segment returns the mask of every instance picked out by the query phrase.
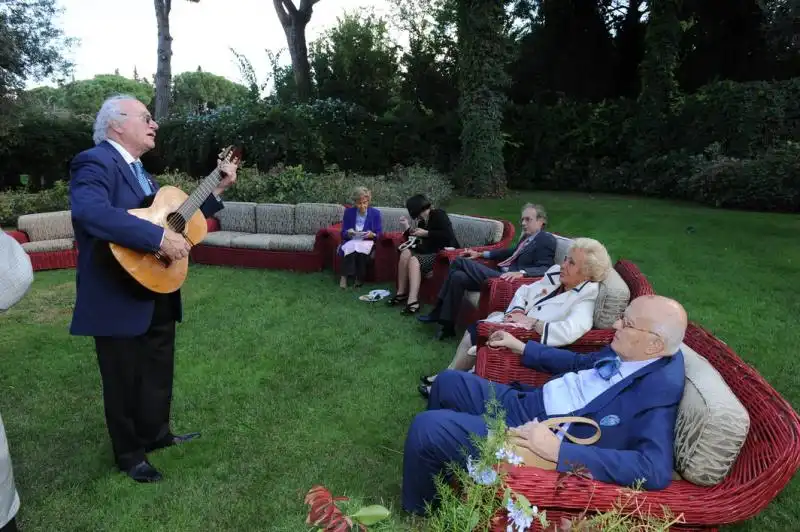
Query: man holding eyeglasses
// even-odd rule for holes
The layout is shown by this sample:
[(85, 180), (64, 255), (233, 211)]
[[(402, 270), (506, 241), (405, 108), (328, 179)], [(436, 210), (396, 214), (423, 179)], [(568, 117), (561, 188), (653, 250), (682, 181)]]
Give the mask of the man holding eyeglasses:
[[(541, 277), (554, 263), (557, 242), (552, 234), (543, 230), (547, 222), (546, 212), (541, 205), (527, 204), (522, 209), (521, 222), (523, 233), (516, 247), (482, 252), (467, 249), (453, 262), (448, 276), (440, 290), (436, 306), (429, 314), (417, 317), (420, 322), (427, 323), (438, 322), (441, 326), (436, 335), (437, 340), (455, 336), (455, 322), (465, 291), (478, 291), (485, 280), (496, 277), (511, 279), (523, 277)], [(497, 261), (497, 267), (493, 268), (473, 259), (480, 258)]]
[[(78, 154), (71, 163), (70, 199), (73, 225), (79, 253), (76, 274), (76, 301), (70, 331), (73, 335), (93, 337), (102, 380), (105, 416), (117, 467), (138, 482), (153, 482), (162, 479), (161, 474), (147, 460), (146, 453), (195, 439), (200, 433), (174, 435), (169, 422), (172, 393), (176, 321), (183, 319), (180, 291), (169, 294), (157, 294), (142, 287), (120, 267), (111, 254), (108, 243), (114, 242), (130, 249), (161, 253), (173, 261), (188, 256), (190, 247), (182, 235), (129, 214), (127, 210), (141, 207), (158, 189), (158, 185), (144, 169), (139, 157), (155, 147), (157, 126), (144, 104), (132, 97), (123, 95), (108, 98), (98, 112), (94, 126), (94, 147)], [(224, 207), (219, 196), (236, 180), (236, 166), (227, 162), (221, 168), (223, 179), (200, 208), (207, 218)]]
[[(434, 477), (450, 462), (465, 463), (464, 447), (474, 456), (476, 451), (471, 436), (486, 437), (488, 429), (484, 417), (487, 402), (494, 397), (502, 404), (511, 436), (520, 447), (552, 463), (558, 472), (567, 472), (576, 467), (586, 468), (595, 480), (625, 486), (644, 480), (643, 489), (661, 490), (670, 484), (674, 465), (674, 430), (685, 383), (684, 357), (681, 348), (688, 322), (685, 310), (676, 300), (654, 295), (635, 298), (614, 325), (615, 335), (610, 345), (594, 353), (584, 354), (547, 346), (535, 341), (522, 342), (506, 331), (495, 331), (486, 344), (492, 349), (507, 349), (522, 356), (522, 364), (534, 370), (557, 376), (540, 387), (498, 384), (464, 371), (447, 370), (438, 375), (431, 389), (427, 410), (416, 416), (407, 435), (404, 452), (402, 504), (407, 511), (422, 514), (428, 501), (436, 505)], [(600, 427), (600, 439), (592, 445), (580, 445), (563, 439), (540, 421), (561, 416), (577, 416), (594, 420)], [(561, 427), (575, 438), (590, 438), (595, 430), (593, 426), (571, 423)]]

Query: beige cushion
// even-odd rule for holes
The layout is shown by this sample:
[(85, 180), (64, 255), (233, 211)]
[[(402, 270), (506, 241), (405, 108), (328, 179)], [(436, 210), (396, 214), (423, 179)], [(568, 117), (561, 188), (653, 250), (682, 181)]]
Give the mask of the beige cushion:
[(481, 292), (479, 291), (465, 291), (464, 298), (472, 307), (477, 308), (479, 305)]
[(384, 232), (402, 232), (403, 230), (400, 224), (400, 218), (404, 216), (410, 220), (410, 217), (407, 209), (394, 207), (376, 207), (381, 213), (381, 218), (382, 228)]
[(295, 233), (295, 205), (291, 204), (277, 204), (264, 203), (256, 205), (255, 209), (256, 215), (256, 233), (291, 235)]
[(621, 317), (630, 300), (630, 289), (616, 270), (612, 268), (605, 280), (599, 283), (599, 288), (594, 311), (594, 321), (593, 326), (597, 329), (610, 329), (615, 321)]
[(57, 211), (53, 212), (23, 215), (19, 217), (17, 225), (19, 229), (27, 233), (31, 241), (53, 240), (60, 239), (74, 239), (74, 235), (71, 217), (71, 211)]
[(74, 248), (74, 239), (68, 238), (66, 239), (57, 239), (34, 241), (23, 243), (22, 246), (25, 251), (29, 253), (34, 252), (43, 252), (69, 250)]
[(683, 479), (701, 486), (714, 486), (726, 477), (738, 456), (748, 434), (750, 423), (748, 412), (728, 386), (717, 370), (703, 357), (686, 345), (680, 345), (685, 361), (686, 380), (683, 398), (680, 403), (675, 431), (674, 451), (675, 455), (675, 469)]
[(220, 222), (220, 227), (222, 231), (226, 231), (252, 233), (256, 233), (256, 203), (248, 202), (224, 202), (225, 208), (214, 215)]
[(556, 251), (554, 257), (554, 264), (561, 264), (565, 258), (570, 247), (573, 243), (573, 239), (568, 238), (558, 235), (553, 234), (557, 242)]
[(462, 248), (471, 247), (484, 246), (494, 244), (500, 241), (503, 231), (503, 223), (497, 220), (480, 218), (457, 214), (448, 214), (456, 237), (459, 243)]
[(202, 243), (202, 244), (211, 246), (222, 247), (231, 247), (231, 240), (237, 237), (249, 234), (249, 233), (230, 231), (215, 231), (208, 233)]
[(342, 222), (344, 210), (344, 206), (335, 204), (317, 203), (301, 203), (296, 205), (295, 210), (295, 234), (300, 235), (316, 235), (317, 231), (335, 224)]
[(290, 235), (268, 234), (250, 234), (233, 238), (231, 242), (231, 247), (267, 250), (272, 251), (313, 251), (316, 238), (315, 235)]

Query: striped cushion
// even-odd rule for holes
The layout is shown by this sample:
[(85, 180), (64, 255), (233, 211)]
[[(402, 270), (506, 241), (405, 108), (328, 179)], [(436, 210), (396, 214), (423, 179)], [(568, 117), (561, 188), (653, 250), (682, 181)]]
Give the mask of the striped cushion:
[(231, 247), (238, 248), (260, 249), (274, 251), (313, 251), (316, 238), (315, 235), (291, 235), (269, 234), (252, 234), (235, 237), (231, 240)]
[(205, 245), (219, 247), (231, 247), (231, 241), (235, 238), (249, 234), (250, 233), (231, 231), (215, 231), (209, 233), (201, 243)]
[(455, 235), (459, 243), (462, 248), (484, 246), (494, 244), (500, 241), (503, 231), (503, 223), (497, 220), (480, 218), (465, 215), (455, 214), (449, 214)]
[(33, 241), (21, 244), (23, 248), (27, 253), (36, 252), (43, 252), (69, 250), (74, 248), (74, 239), (68, 238), (66, 239), (57, 239), (38, 241)]
[(61, 239), (73, 239), (74, 235), (71, 217), (71, 211), (61, 211), (23, 215), (18, 218), (18, 228), (28, 234), (31, 241), (37, 241)]
[(400, 218), (404, 216), (410, 220), (410, 217), (407, 209), (394, 207), (376, 207), (381, 213), (382, 228), (384, 232), (402, 232), (403, 230), (400, 224)]
[(220, 227), (222, 231), (227, 231), (251, 233), (256, 233), (256, 203), (248, 202), (225, 202), (223, 209), (214, 215), (220, 222)]
[(675, 468), (684, 480), (703, 486), (714, 486), (727, 476), (742, 448), (749, 431), (750, 421), (748, 412), (716, 369), (703, 357), (683, 343), (681, 349), (684, 355), (686, 377), (684, 394), (679, 406), (674, 439)]
[(258, 233), (267, 234), (293, 235), (295, 230), (295, 205), (289, 204), (259, 203), (255, 208), (256, 216), (256, 228)]
[(298, 203), (295, 208), (295, 228), (294, 233), (298, 235), (315, 235), (319, 230), (341, 222), (344, 214), (344, 209), (343, 205), (322, 203)]

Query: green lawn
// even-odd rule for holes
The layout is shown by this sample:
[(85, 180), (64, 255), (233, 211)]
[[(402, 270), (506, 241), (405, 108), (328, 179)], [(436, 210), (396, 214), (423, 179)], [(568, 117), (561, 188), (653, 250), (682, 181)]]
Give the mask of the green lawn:
[[(334, 491), (399, 508), (403, 437), (411, 418), (425, 406), (416, 389), (419, 374), (438, 371), (448, 363), (456, 344), (430, 341), (432, 330), (390, 308), (357, 301), (355, 292), (339, 290), (330, 272), (315, 274), (193, 266), (184, 289), (185, 323), (179, 326), (173, 416), (175, 431), (203, 430), (203, 439), (151, 455), (153, 463), (166, 475), (162, 484), (138, 485), (114, 471), (103, 415), (99, 377), (91, 341), (67, 335), (74, 294), (74, 271), (38, 272), (33, 289), (19, 305), (0, 318), (1, 404), (22, 503), (20, 519), (25, 531), (104, 530), (304, 530), (303, 493), (319, 482)], [(557, 193), (527, 193), (496, 201), (458, 199), (447, 206), (448, 211), (518, 220), (520, 204), (530, 200), (546, 205), (554, 232), (595, 237), (606, 244), (614, 259), (625, 257), (638, 264), (659, 292), (683, 301), (691, 318), (707, 327), (752, 364), (797, 408), (800, 391), (794, 384), (799, 366), (795, 355), (800, 338), (796, 322), (800, 307), (797, 294), (800, 216), (730, 212), (652, 200)], [(796, 480), (756, 519), (736, 530), (790, 530), (800, 521), (800, 484)]]

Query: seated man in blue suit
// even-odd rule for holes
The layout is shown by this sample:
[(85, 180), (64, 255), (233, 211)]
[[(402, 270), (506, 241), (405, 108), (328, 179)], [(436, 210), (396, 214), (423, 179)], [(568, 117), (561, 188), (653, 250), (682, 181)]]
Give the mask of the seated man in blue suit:
[[(441, 325), (436, 335), (437, 340), (455, 336), (454, 326), (465, 291), (475, 291), (480, 289), (482, 283), (489, 278), (500, 277), (504, 279), (512, 279), (522, 277), (541, 277), (554, 263), (556, 248), (556, 239), (552, 234), (543, 230), (547, 222), (546, 212), (541, 205), (527, 204), (523, 207), (521, 221), (523, 233), (516, 247), (482, 252), (467, 249), (461, 256), (453, 261), (449, 274), (440, 290), (436, 306), (429, 314), (418, 317), (419, 321), (426, 323), (437, 322)], [(496, 270), (472, 259), (481, 258), (498, 261)]]
[[(505, 331), (497, 331), (489, 340), (489, 346), (507, 348), (523, 356), (523, 364), (537, 370), (560, 376), (537, 388), (529, 387), (523, 390), (492, 382), (497, 400), (502, 403), (510, 430), (525, 441), (525, 446), (543, 458), (556, 463), (558, 471), (568, 471), (580, 465), (589, 470), (595, 480), (629, 486), (643, 479), (645, 489), (663, 489), (670, 483), (673, 469), (674, 426), (684, 387), (684, 362), (680, 347), (687, 325), (687, 315), (680, 303), (660, 296), (643, 296), (631, 302), (621, 319), (614, 324), (616, 331), (611, 345), (593, 354), (577, 354), (531, 341), (524, 344)], [(474, 455), (476, 451), (470, 440), (471, 433), (486, 437), (485, 404), (490, 398), (489, 381), (465, 372), (446, 370), (435, 380), (429, 398), (428, 411), (418, 414), (412, 422), (405, 444), (403, 473), (402, 504), (408, 512), (423, 514), (426, 501), (435, 504), (434, 478), (450, 461), (465, 465), (463, 450)], [(537, 421), (564, 415), (587, 417), (597, 421), (601, 428), (601, 438), (594, 445), (584, 446), (565, 441)], [(592, 436), (595, 429), (589, 426), (572, 424), (567, 431), (580, 439)]]
[[(143, 169), (140, 157), (154, 147), (157, 124), (142, 103), (130, 96), (116, 96), (104, 101), (94, 124), (94, 147), (78, 154), (71, 162), (70, 200), (73, 226), (79, 252), (76, 273), (76, 300), (70, 331), (73, 335), (93, 337), (102, 381), (106, 421), (117, 466), (138, 482), (159, 481), (162, 475), (146, 460), (146, 453), (193, 439), (200, 434), (174, 435), (169, 426), (174, 360), (175, 324), (182, 316), (180, 291), (162, 295), (151, 292), (140, 285), (121, 268), (110, 253), (108, 242), (114, 242), (131, 249), (161, 253), (173, 261), (188, 256), (190, 247), (182, 235), (129, 214), (128, 209), (138, 208), (158, 190), (158, 185)], [(236, 180), (236, 165), (226, 163), (220, 168), (224, 176), (200, 209), (206, 217), (223, 208), (219, 195)]]

